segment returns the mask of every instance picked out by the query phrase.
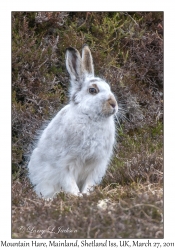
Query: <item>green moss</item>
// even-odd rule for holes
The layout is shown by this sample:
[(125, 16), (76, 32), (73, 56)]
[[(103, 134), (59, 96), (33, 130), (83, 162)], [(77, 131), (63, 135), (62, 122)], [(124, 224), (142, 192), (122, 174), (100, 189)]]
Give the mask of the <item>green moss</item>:
[[(123, 132), (120, 128), (119, 133), (120, 137), (121, 135), (122, 140), (121, 144), (127, 149), (127, 153), (131, 154), (132, 152), (136, 152), (140, 153), (144, 150), (151, 153), (159, 149), (163, 146), (163, 141), (159, 140), (159, 136), (163, 136), (163, 124), (160, 122), (158, 122), (154, 127), (150, 126), (144, 126), (143, 128), (139, 128), (135, 130), (131, 130), (128, 134), (123, 133)], [(123, 156), (126, 154), (123, 152), (121, 152), (121, 156)]]
[(22, 148), (18, 148), (15, 146), (13, 146), (12, 149), (12, 153), (15, 159), (20, 162), (21, 160), (22, 162), (22, 158), (23, 152)]
[(155, 208), (153, 208), (152, 213), (152, 219), (154, 219), (160, 221), (162, 218), (161, 214), (159, 210)]
[(153, 138), (157, 137), (158, 136), (163, 135), (163, 123), (158, 121), (156, 126), (151, 129), (151, 134)]

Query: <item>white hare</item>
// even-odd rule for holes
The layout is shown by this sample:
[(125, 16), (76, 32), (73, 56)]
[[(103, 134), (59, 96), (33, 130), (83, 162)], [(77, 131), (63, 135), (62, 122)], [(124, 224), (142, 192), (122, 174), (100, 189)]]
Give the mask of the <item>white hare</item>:
[(115, 132), (114, 115), (118, 110), (117, 102), (107, 83), (102, 79), (94, 76), (94, 72), (93, 61), (89, 47), (85, 45), (82, 50), (82, 58), (77, 50), (71, 47), (66, 50), (66, 66), (71, 80), (70, 99), (70, 103), (60, 110), (43, 131), (35, 149), (32, 153), (28, 167), (29, 171), (29, 177), (37, 194), (47, 198), (51, 198), (61, 190), (76, 195), (83, 193), (89, 193), (95, 185), (99, 184), (105, 174), (109, 161), (112, 155), (113, 148), (115, 141)]

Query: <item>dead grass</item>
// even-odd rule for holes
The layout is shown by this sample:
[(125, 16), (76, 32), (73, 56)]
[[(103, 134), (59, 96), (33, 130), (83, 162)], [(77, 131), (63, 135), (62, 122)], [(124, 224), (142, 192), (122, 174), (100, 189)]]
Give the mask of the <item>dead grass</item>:
[(37, 198), (26, 178), (22, 182), (17, 180), (13, 183), (12, 190), (12, 233), (12, 238), (163, 238), (163, 190), (162, 185), (146, 183), (142, 184), (134, 183), (130, 185), (119, 185), (115, 184), (115, 188), (111, 188), (112, 184), (102, 188), (100, 185), (90, 196), (76, 197), (61, 193), (53, 200), (49, 201)]

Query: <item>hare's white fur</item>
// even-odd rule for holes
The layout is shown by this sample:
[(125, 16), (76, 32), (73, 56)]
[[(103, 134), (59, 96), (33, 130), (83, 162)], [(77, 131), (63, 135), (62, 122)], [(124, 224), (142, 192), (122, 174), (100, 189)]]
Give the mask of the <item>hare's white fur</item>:
[(28, 167), (29, 169), (29, 177), (34, 187), (37, 194), (41, 195), (45, 198), (52, 198), (57, 192), (63, 191), (77, 195), (80, 193), (87, 193), (92, 190), (93, 186), (99, 184), (106, 171), (107, 166), (111, 157), (115, 140), (115, 133), (114, 114), (118, 111), (117, 103), (114, 96), (111, 92), (109, 85), (105, 81), (100, 78), (94, 77), (94, 71), (91, 53), (88, 46), (84, 46), (81, 59), (79, 52), (73, 48), (68, 48), (66, 54), (66, 66), (71, 78), (70, 103), (61, 110), (57, 114), (43, 131), (36, 147), (32, 153)]

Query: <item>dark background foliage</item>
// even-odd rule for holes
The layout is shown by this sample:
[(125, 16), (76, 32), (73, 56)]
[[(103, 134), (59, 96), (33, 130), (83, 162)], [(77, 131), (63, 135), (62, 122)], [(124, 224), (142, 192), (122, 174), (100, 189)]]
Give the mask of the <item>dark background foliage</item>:
[[(16, 238), (21, 237), (87, 238), (163, 238), (162, 210), (163, 180), (163, 12), (12, 12), (12, 163), (12, 236)], [(69, 78), (65, 66), (65, 49), (70, 46), (76, 47), (79, 51), (85, 43), (89, 45), (93, 54), (96, 75), (103, 77), (109, 82), (113, 91), (117, 96), (120, 107), (120, 124), (116, 121), (118, 133), (118, 143), (113, 158), (103, 182), (90, 196), (81, 198), (71, 197), (65, 194), (59, 194), (54, 201), (44, 201), (36, 196), (27, 178), (27, 157), (31, 152), (33, 143), (39, 129), (61, 109), (68, 101)], [(77, 233), (66, 234), (62, 233), (58, 234), (48, 231), (44, 234), (31, 235), (26, 225), (40, 229), (46, 229), (51, 226), (77, 229)], [(22, 225), (26, 230), (20, 230)]]

